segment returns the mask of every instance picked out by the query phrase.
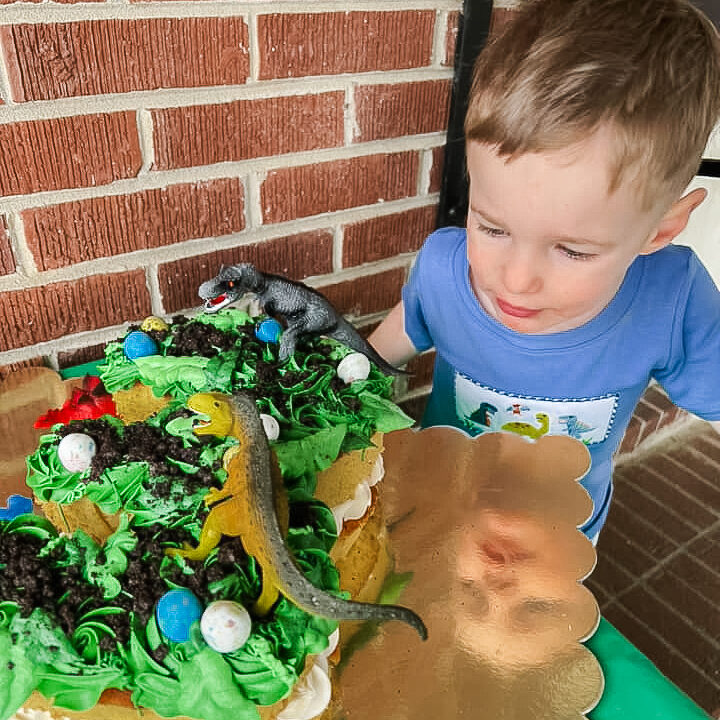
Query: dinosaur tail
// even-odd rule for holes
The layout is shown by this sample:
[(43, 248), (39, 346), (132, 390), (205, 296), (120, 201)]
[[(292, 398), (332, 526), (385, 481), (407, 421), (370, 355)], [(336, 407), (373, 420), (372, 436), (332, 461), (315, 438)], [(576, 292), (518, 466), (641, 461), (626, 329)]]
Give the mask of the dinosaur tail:
[[(288, 587), (281, 588), (281, 592), (299, 607), (309, 613), (337, 621), (350, 620), (365, 620), (381, 622), (388, 621), (401, 621), (414, 628), (422, 639), (426, 640), (428, 636), (427, 628), (420, 616), (410, 609), (402, 606), (377, 604), (344, 600), (336, 597), (317, 588), (308, 581), (293, 562), (294, 570), (302, 579), (295, 577), (292, 583), (295, 592), (288, 591)], [(303, 590), (297, 592), (302, 586)]]
[(357, 331), (352, 324), (340, 317), (333, 332), (328, 332), (327, 336), (332, 338), (346, 345), (357, 352), (362, 353), (378, 366), (380, 370), (387, 374), (398, 375), (407, 375), (407, 372), (390, 364), (383, 358), (377, 352)]
[(239, 393), (234, 396), (234, 414), (246, 425), (249, 438), (246, 482), (250, 501), (245, 509), (255, 530), (260, 565), (263, 573), (263, 585), (270, 584), (293, 603), (307, 612), (334, 620), (374, 620), (378, 621), (399, 620), (411, 625), (423, 639), (427, 639), (427, 630), (421, 618), (410, 609), (398, 606), (348, 601), (330, 594), (316, 587), (302, 572), (285, 544), (276, 513), (276, 506), (272, 481), (270, 450), (255, 402), (248, 394)]

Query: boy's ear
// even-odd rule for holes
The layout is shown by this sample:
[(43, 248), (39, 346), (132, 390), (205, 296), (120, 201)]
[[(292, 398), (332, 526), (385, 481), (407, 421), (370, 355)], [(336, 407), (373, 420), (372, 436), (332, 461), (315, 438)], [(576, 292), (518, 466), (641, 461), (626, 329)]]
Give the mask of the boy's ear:
[(707, 195), (707, 191), (703, 188), (697, 188), (682, 197), (671, 206), (661, 220), (654, 234), (650, 236), (640, 254), (650, 254), (666, 246), (678, 235), (684, 230), (688, 223), (691, 214), (703, 201)]

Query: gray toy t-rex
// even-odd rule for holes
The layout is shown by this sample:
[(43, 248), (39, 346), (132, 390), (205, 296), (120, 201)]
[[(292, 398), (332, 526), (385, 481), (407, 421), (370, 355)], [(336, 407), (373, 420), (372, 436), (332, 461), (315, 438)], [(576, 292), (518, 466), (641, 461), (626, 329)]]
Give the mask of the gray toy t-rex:
[(247, 293), (253, 293), (267, 314), (283, 321), (287, 325), (280, 338), (279, 359), (284, 362), (293, 353), (298, 338), (304, 335), (322, 335), (332, 338), (365, 355), (384, 372), (390, 374), (406, 374), (385, 361), (367, 342), (348, 321), (341, 316), (321, 293), (302, 283), (290, 280), (281, 276), (262, 272), (249, 263), (222, 267), (218, 275), (200, 286), (199, 295), (205, 302), (204, 308), (206, 312), (213, 313), (238, 300)]

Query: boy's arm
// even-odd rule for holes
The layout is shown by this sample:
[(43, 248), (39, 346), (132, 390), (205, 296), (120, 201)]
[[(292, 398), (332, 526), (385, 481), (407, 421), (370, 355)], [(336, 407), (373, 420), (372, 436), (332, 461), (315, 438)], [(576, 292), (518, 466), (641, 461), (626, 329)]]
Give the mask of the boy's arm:
[(391, 364), (395, 366), (403, 365), (418, 353), (404, 329), (404, 308), (401, 300), (390, 312), (387, 316), (368, 338), (369, 343), (376, 349), (381, 356)]

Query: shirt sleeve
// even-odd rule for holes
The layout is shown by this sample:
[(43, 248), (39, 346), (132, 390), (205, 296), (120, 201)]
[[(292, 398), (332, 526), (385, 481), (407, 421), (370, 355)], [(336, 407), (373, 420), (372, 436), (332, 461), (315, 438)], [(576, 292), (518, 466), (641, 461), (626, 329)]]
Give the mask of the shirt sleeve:
[(407, 283), (403, 288), (402, 293), (404, 312), (405, 331), (417, 351), (423, 351), (433, 347), (434, 343), (423, 312), (422, 301), (423, 293), (422, 284), (425, 248), (422, 248), (418, 254)]
[(679, 406), (707, 420), (720, 420), (720, 292), (706, 269), (693, 253), (688, 264), (688, 282), (685, 296), (678, 298), (673, 326), (670, 356), (664, 369), (655, 373), (655, 378), (665, 389), (673, 402)]

